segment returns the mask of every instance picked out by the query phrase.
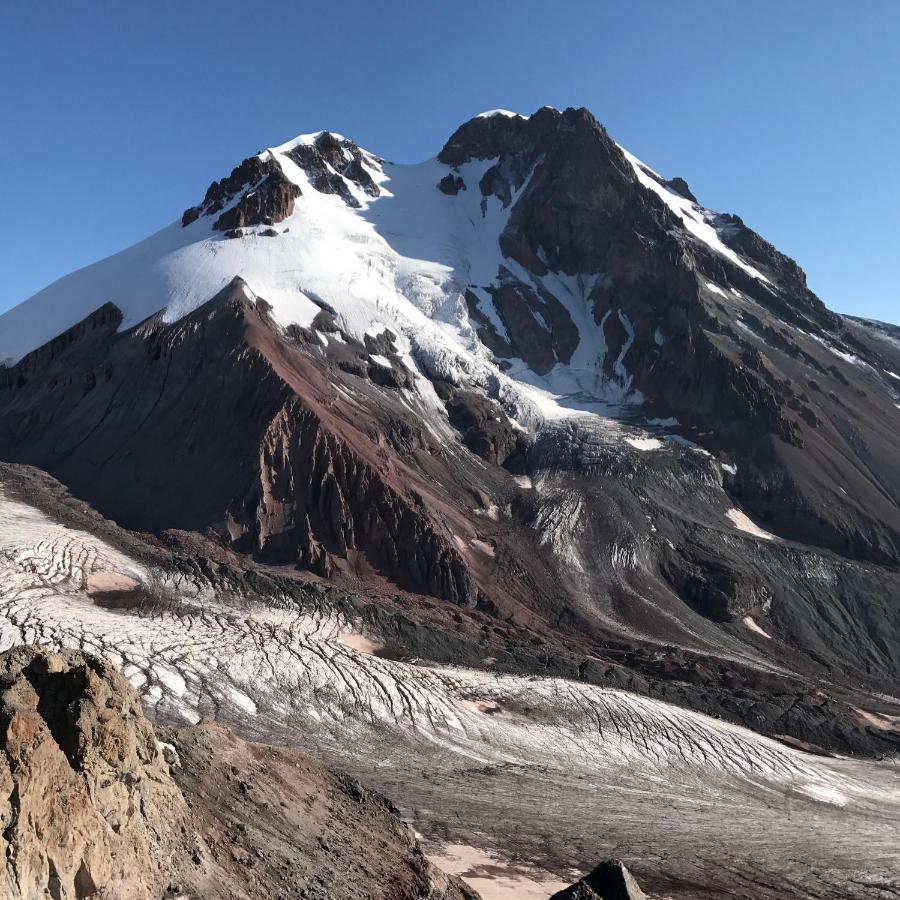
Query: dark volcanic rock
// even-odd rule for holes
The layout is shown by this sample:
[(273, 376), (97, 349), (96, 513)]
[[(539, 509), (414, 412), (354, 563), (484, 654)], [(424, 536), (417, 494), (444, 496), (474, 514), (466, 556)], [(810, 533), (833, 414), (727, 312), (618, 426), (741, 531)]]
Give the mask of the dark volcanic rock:
[(739, 216), (724, 214), (717, 217), (717, 230), (724, 243), (740, 254), (773, 274), (782, 290), (790, 295), (791, 303), (815, 321), (828, 328), (836, 328), (841, 318), (829, 311), (818, 297), (808, 288), (805, 273), (795, 261), (778, 250), (758, 234), (747, 227)]
[[(232, 232), (245, 227), (262, 224), (270, 225), (282, 221), (293, 213), (295, 199), (300, 196), (300, 189), (282, 175), (273, 173), (267, 176), (249, 192), (244, 194), (238, 202), (220, 215), (213, 225), (216, 230), (228, 232)], [(278, 233), (270, 228), (260, 233), (274, 237)]]
[(326, 194), (338, 194), (350, 207), (359, 207), (359, 202), (352, 194), (348, 186), (349, 181), (371, 197), (378, 197), (381, 192), (367, 168), (365, 155), (355, 143), (339, 137), (329, 132), (320, 132), (311, 143), (299, 143), (286, 154), (306, 172), (316, 190)]
[[(171, 326), (152, 321), (123, 335), (114, 333), (121, 317), (108, 306), (3, 374), (0, 386), (0, 446), (7, 457), (38, 461), (107, 514), (138, 530), (214, 528), (237, 548), (276, 563), (296, 563), (327, 574), (334, 558), (365, 552), (371, 562), (410, 587), (459, 603), (473, 606), (478, 595), (465, 562), (405, 483), (381, 464), (370, 434), (335, 418), (324, 398), (330, 394), (326, 373), (298, 353), (287, 352), (261, 307), (249, 303), (238, 279), (196, 317), (205, 321), (196, 341), (192, 315)], [(197, 406), (203, 373), (217, 382), (207, 401)], [(110, 403), (123, 390), (131, 399), (124, 407)], [(61, 444), (51, 437), (59, 427), (69, 435)], [(205, 354), (215, 347), (215, 365)]]
[[(301, 195), (300, 188), (286, 177), (274, 154), (266, 152), (246, 159), (225, 178), (211, 184), (201, 204), (184, 211), (182, 225), (187, 226), (202, 216), (215, 214), (225, 209), (212, 226), (230, 237), (241, 228), (260, 224), (272, 225), (282, 221), (292, 214), (295, 200)], [(352, 183), (374, 198), (381, 193), (366, 164), (366, 157), (357, 145), (327, 132), (322, 132), (310, 143), (300, 143), (286, 154), (309, 175), (314, 188), (322, 193), (337, 194), (350, 206), (359, 207), (359, 203), (349, 190), (348, 182)]]
[(677, 176), (665, 182), (665, 185), (673, 190), (681, 196), (697, 204), (697, 199), (691, 191), (687, 182), (682, 178)]
[(439, 190), (448, 195), (454, 196), (462, 190), (467, 190), (465, 182), (459, 175), (448, 174), (441, 179), (438, 184)]
[(616, 860), (604, 860), (593, 871), (568, 888), (553, 895), (549, 900), (646, 900), (646, 896), (625, 865)]
[[(481, 179), (481, 192), (512, 208), (499, 242), (503, 252), (534, 276), (535, 284), (525, 284), (501, 271), (493, 284), (470, 286), (465, 298), (480, 338), (499, 359), (520, 356), (539, 374), (571, 358), (570, 317), (545, 303), (536, 281), (552, 272), (595, 279), (588, 297), (607, 342), (604, 370), (609, 379), (637, 388), (662, 417), (674, 416), (703, 447), (734, 459), (739, 472), (732, 487), (743, 503), (781, 535), (882, 564), (900, 561), (900, 480), (892, 460), (896, 446), (877, 423), (898, 420), (890, 389), (873, 392), (855, 357), (873, 369), (893, 371), (883, 351), (890, 345), (848, 330), (809, 289), (800, 267), (733, 216), (715, 215), (695, 204), (691, 216), (706, 223), (738, 257), (731, 260), (697, 238), (663, 199), (639, 183), (633, 166), (588, 110), (542, 108), (530, 118), (490, 116), (466, 122), (451, 138), (438, 158), (451, 167), (476, 159), (497, 159)], [(642, 173), (682, 199), (696, 201), (683, 179), (666, 181), (646, 168)], [(808, 393), (808, 371), (827, 376), (834, 390)], [(498, 333), (480, 303), (491, 302), (507, 333)], [(849, 500), (839, 501), (821, 487), (837, 478)], [(617, 358), (627, 339), (630, 343), (626, 360)]]
[(465, 444), (473, 453), (494, 464), (502, 465), (516, 448), (518, 437), (515, 429), (503, 410), (495, 403), (482, 395), (469, 391), (462, 391), (445, 382), (436, 382), (435, 388), (439, 396), (444, 400), (451, 424), (461, 432)]
[(182, 218), (182, 225), (186, 226), (201, 217), (219, 212), (229, 204), (235, 204), (216, 220), (213, 227), (221, 231), (230, 231), (247, 225), (268, 224), (284, 220), (293, 211), (294, 201), (300, 194), (299, 188), (285, 178), (281, 168), (271, 155), (249, 157), (233, 170), (229, 176), (211, 184), (201, 204), (186, 210)]
[(757, 608), (768, 609), (772, 599), (772, 593), (759, 578), (735, 570), (732, 565), (713, 558), (700, 563), (687, 564), (681, 569), (666, 567), (665, 575), (678, 593), (688, 604), (703, 615), (718, 621), (725, 622), (744, 615)]
[(545, 291), (538, 291), (514, 279), (505, 269), (500, 272), (499, 286), (489, 289), (496, 309), (509, 335), (510, 355), (521, 356), (538, 374), (546, 374), (557, 362), (568, 363), (578, 344), (578, 332), (568, 312), (556, 297)]
[(524, 194), (516, 202), (500, 243), (504, 253), (538, 275), (551, 270), (570, 273), (603, 271), (602, 265), (611, 243), (640, 223), (644, 207), (650, 207), (663, 223), (667, 214), (660, 200), (635, 189), (636, 178), (623, 153), (586, 109), (559, 111), (544, 107), (527, 120), (500, 116), (472, 120), (457, 131), (438, 156), (441, 161), (454, 166), (471, 159), (500, 157), (498, 163), (482, 178), (481, 191), (508, 200), (513, 189), (520, 189), (529, 171), (537, 167)]

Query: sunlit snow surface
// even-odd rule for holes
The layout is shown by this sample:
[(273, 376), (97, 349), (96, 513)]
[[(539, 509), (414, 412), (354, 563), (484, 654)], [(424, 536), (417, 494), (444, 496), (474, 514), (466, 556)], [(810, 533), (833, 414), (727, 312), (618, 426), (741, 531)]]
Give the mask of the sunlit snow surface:
[[(107, 301), (123, 311), (125, 330), (158, 313), (169, 323), (200, 307), (239, 274), (256, 296), (269, 302), (276, 323), (309, 325), (324, 303), (336, 311), (342, 329), (358, 338), (389, 328), (399, 336), (400, 351), (413, 370), (486, 387), (525, 428), (571, 414), (612, 414), (643, 399), (632, 387), (626, 358), (635, 330), (625, 314), (617, 313), (628, 338), (610, 367), (603, 369), (607, 351), (602, 323), (595, 322), (589, 294), (603, 274), (535, 276), (501, 254), (499, 240), (518, 195), (528, 186), (528, 178), (506, 207), (495, 197), (483, 198), (476, 185), (495, 160), (476, 160), (457, 168), (468, 189), (448, 197), (436, 187), (449, 168), (434, 159), (417, 165), (395, 165), (363, 152), (364, 164), (382, 193), (374, 200), (349, 180), (345, 181), (360, 208), (349, 208), (338, 195), (324, 195), (312, 187), (305, 172), (286, 155), (299, 144), (314, 142), (317, 134), (304, 134), (259, 155), (272, 158), (301, 190), (293, 215), (276, 226), (277, 236), (263, 236), (264, 227), (248, 228), (242, 238), (228, 239), (211, 228), (216, 216), (203, 216), (184, 228), (178, 221), (131, 248), (61, 279), (0, 318), (0, 360), (16, 360), (78, 322)], [(484, 287), (496, 283), (501, 266), (523, 282), (553, 294), (568, 311), (581, 338), (571, 360), (541, 377), (515, 358), (502, 373), (478, 337), (470, 318), (464, 292), (472, 289), (480, 309), (502, 336), (505, 330)], [(717, 251), (762, 278), (722, 243), (699, 209), (658, 184), (634, 157), (626, 153), (643, 185), (663, 197), (689, 230)], [(430, 383), (416, 378), (416, 390), (430, 398)], [(517, 116), (506, 110), (490, 110), (481, 116)]]
[[(709, 221), (714, 214), (662, 184), (662, 178), (632, 154), (620, 146), (623, 153), (632, 166), (639, 181), (643, 186), (659, 196), (670, 210), (678, 217), (686, 229), (695, 237), (716, 252), (762, 282), (769, 283), (767, 278), (723, 243), (717, 231)], [(718, 293), (724, 294), (717, 286), (707, 283), (707, 287)]]
[(530, 117), (505, 109), (493, 109), (481, 113), (476, 116), (476, 118), (489, 118), (499, 116), (510, 118), (516, 118), (527, 119)]
[(727, 517), (735, 527), (744, 532), (766, 540), (773, 540), (775, 536), (758, 525), (744, 512), (733, 507), (725, 513)]
[[(9, 499), (0, 490), (0, 650), (24, 642), (80, 648), (103, 656), (124, 670), (151, 713), (184, 721), (213, 714), (251, 736), (299, 745), (350, 770), (399, 801), (428, 839), (476, 845), (551, 869), (585, 869), (610, 850), (692, 867), (724, 866), (722, 877), (730, 878), (725, 858), (750, 858), (772, 885), (797, 858), (844, 886), (847, 866), (878, 882), (900, 810), (900, 784), (892, 766), (810, 756), (733, 725), (632, 694), (554, 678), (506, 676), (485, 671), (402, 662), (378, 656), (378, 636), (364, 637), (359, 625), (320, 605), (303, 608), (274, 596), (271, 605), (252, 606), (217, 594), (208, 586), (140, 564), (87, 532), (63, 526), (29, 506)], [(117, 576), (138, 585), (133, 606), (90, 595), (89, 584), (109, 584)], [(816, 897), (881, 896), (861, 889), (847, 893), (819, 892)]]

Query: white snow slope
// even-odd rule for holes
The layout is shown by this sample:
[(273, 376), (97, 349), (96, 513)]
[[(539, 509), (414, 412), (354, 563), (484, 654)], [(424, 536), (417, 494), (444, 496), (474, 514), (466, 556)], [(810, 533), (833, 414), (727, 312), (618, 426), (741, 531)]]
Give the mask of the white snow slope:
[[(277, 237), (262, 236), (263, 227), (247, 229), (243, 238), (228, 239), (211, 228), (215, 216), (203, 216), (185, 228), (177, 221), (130, 248), (61, 279), (0, 317), (0, 361), (14, 362), (83, 319), (107, 301), (122, 310), (124, 330), (160, 312), (167, 323), (178, 320), (212, 298), (236, 276), (241, 276), (255, 294), (272, 304), (274, 319), (281, 325), (308, 325), (320, 309), (311, 296), (332, 305), (344, 330), (357, 337), (391, 328), (417, 363), (452, 380), (495, 385), (513, 415), (524, 424), (642, 399), (631, 387), (625, 349), (614, 363), (612, 379), (604, 373), (605, 341), (589, 307), (587, 296), (601, 274), (534, 276), (501, 254), (498, 241), (516, 198), (507, 206), (472, 189), (448, 197), (435, 186), (451, 169), (434, 159), (417, 165), (393, 165), (364, 152), (365, 165), (382, 192), (375, 200), (344, 179), (361, 208), (350, 209), (339, 196), (319, 193), (287, 153), (299, 143), (315, 140), (313, 133), (264, 151), (301, 190), (293, 215), (277, 225)], [(536, 284), (555, 295), (570, 313), (582, 337), (569, 366), (558, 364), (546, 377), (539, 376), (515, 359), (507, 375), (500, 372), (471, 324), (464, 294), (468, 287), (494, 284), (502, 264), (523, 282)], [(669, 199), (691, 231), (730, 259), (735, 255), (719, 241), (711, 227), (692, 218), (688, 202), (672, 193)], [(467, 185), (474, 187), (495, 160), (479, 160), (457, 169)], [(482, 311), (504, 332), (487, 291), (475, 289)], [(628, 155), (646, 189), (671, 194), (642, 171), (640, 162)], [(504, 110), (485, 115), (509, 115)]]

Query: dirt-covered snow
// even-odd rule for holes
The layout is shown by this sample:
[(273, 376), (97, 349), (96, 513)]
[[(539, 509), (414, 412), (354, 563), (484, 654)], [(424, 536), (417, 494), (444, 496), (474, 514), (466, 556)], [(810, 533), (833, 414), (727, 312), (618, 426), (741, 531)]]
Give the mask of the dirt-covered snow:
[[(612, 844), (683, 875), (703, 868), (705, 879), (727, 878), (735, 860), (754, 859), (755, 876), (776, 885), (800, 860), (827, 884), (847, 886), (848, 872), (868, 871), (868, 881), (844, 894), (826, 888), (818, 897), (880, 896), (874, 884), (890, 884), (885, 864), (900, 806), (900, 785), (891, 766), (810, 756), (731, 724), (622, 691), (546, 677), (525, 677), (399, 661), (379, 655), (378, 639), (338, 614), (286, 606), (238, 606), (211, 590), (139, 563), (87, 532), (68, 527), (0, 493), (0, 650), (21, 642), (77, 647), (101, 655), (122, 668), (154, 715), (188, 722), (214, 714), (250, 736), (300, 745), (342, 766), (393, 796), (409, 813), (441, 859), (454, 851), (442, 844), (461, 844), (490, 854), (503, 878), (522, 878), (521, 865), (546, 873), (588, 868)], [(519, 872), (503, 873), (514, 855)], [(804, 837), (813, 822), (814, 842)]]

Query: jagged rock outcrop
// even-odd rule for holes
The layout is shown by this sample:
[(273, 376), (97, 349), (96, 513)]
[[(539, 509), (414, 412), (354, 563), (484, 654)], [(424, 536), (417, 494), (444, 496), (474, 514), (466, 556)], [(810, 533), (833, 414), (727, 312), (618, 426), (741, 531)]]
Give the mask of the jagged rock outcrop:
[[(209, 216), (224, 210), (212, 224), (214, 229), (237, 237), (236, 230), (256, 225), (271, 225), (281, 222), (293, 213), (295, 200), (301, 196), (301, 188), (287, 177), (280, 163), (269, 150), (246, 159), (226, 177), (211, 184), (200, 204), (184, 211), (181, 226), (186, 227), (202, 216)], [(351, 207), (361, 206), (348, 187), (348, 181), (371, 197), (379, 197), (380, 191), (367, 166), (366, 156), (355, 143), (328, 132), (321, 132), (308, 142), (299, 142), (285, 154), (306, 172), (314, 189), (325, 194), (337, 194)]]
[[(475, 605), (479, 591), (463, 560), (414, 488), (389, 476), (376, 449), (394, 423), (341, 424), (341, 415), (326, 424), (329, 373), (280, 343), (262, 303), (251, 303), (239, 278), (203, 312), (174, 324), (148, 322), (136, 332), (115, 334), (121, 317), (108, 306), (3, 374), (0, 383), (5, 425), (0, 441), (8, 454), (38, 462), (92, 501), (102, 511), (137, 529), (213, 528), (237, 548), (270, 562), (295, 564), (329, 574), (334, 558), (360, 553), (402, 585), (464, 605)], [(204, 379), (213, 379), (211, 402), (201, 401)], [(124, 406), (113, 401), (122, 391), (132, 399)], [(62, 427), (67, 435), (61, 444), (51, 437)], [(174, 460), (161, 450), (174, 447)], [(209, 346), (217, 363), (210, 368)]]
[(300, 189), (286, 178), (279, 164), (270, 156), (256, 156), (247, 158), (225, 178), (211, 184), (201, 204), (186, 210), (182, 217), (182, 225), (187, 226), (202, 216), (211, 215), (226, 209), (214, 222), (213, 228), (220, 231), (229, 231), (248, 226), (280, 222), (293, 212), (295, 199), (300, 196)]
[(349, 207), (359, 207), (360, 203), (349, 190), (348, 181), (370, 197), (379, 197), (380, 191), (369, 170), (366, 154), (353, 142), (326, 131), (318, 134), (309, 142), (301, 141), (287, 151), (287, 156), (305, 171), (315, 189), (323, 194), (337, 194)]
[(448, 383), (438, 381), (434, 386), (439, 397), (444, 401), (451, 424), (461, 432), (464, 444), (476, 455), (494, 464), (503, 465), (517, 447), (519, 436), (506, 414), (498, 405), (482, 395), (469, 391), (460, 390)]
[(549, 900), (647, 900), (646, 896), (626, 866), (617, 860), (604, 860), (594, 870), (573, 885), (553, 895)]
[(172, 878), (194, 869), (200, 882), (208, 873), (208, 857), (202, 840), (194, 831), (188, 806), (171, 777), (164, 753), (127, 680), (101, 660), (70, 651), (51, 653), (28, 646), (0, 654), (0, 819), (4, 825), (0, 846), (4, 863), (2, 896), (14, 900), (47, 897), (63, 900), (102, 897), (112, 900), (159, 900)]
[[(897, 417), (891, 389), (872, 390), (872, 375), (891, 370), (884, 356), (852, 332), (809, 289), (802, 269), (734, 216), (703, 210), (683, 179), (665, 180), (622, 150), (588, 110), (544, 108), (529, 117), (497, 115), (475, 118), (458, 128), (438, 157), (453, 170), (473, 160), (495, 160), (478, 185), (484, 198), (496, 198), (510, 213), (498, 242), (505, 256), (519, 264), (534, 284), (527, 284), (501, 267), (493, 284), (476, 287), (491, 299), (505, 335), (484, 311), (472, 285), (467, 294), (470, 315), (484, 344), (502, 361), (521, 356), (540, 375), (571, 358), (571, 319), (565, 310), (554, 316), (536, 302), (545, 278), (560, 275), (580, 279), (606, 345), (603, 369), (608, 381), (639, 390), (662, 418), (673, 417), (706, 449), (731, 454), (739, 464), (734, 488), (744, 502), (783, 535), (882, 564), (900, 559), (900, 511), (897, 504), (899, 486), (877, 421)], [(820, 489), (839, 470), (844, 492), (862, 502), (838, 505)], [(834, 389), (824, 392), (817, 381), (824, 376)]]
[(0, 653), (0, 846), (4, 862), (0, 890), (5, 900), (88, 900), (176, 900), (264, 900), (273, 896), (310, 900), (478, 900), (475, 891), (430, 865), (411, 830), (399, 820), (396, 809), (380, 795), (296, 751), (247, 743), (213, 722), (155, 733), (127, 679), (101, 659), (74, 651), (52, 652), (30, 646)]
[(350, 552), (362, 550), (400, 582), (456, 603), (474, 605), (477, 593), (461, 556), (431, 527), (427, 510), (415, 498), (407, 499), (388, 486), (375, 468), (365, 463), (350, 447), (325, 430), (319, 417), (293, 398), (274, 416), (261, 443), (258, 485), (229, 510), (229, 524), (235, 549), (259, 553), (262, 558), (278, 563), (297, 563), (327, 576), (331, 573), (331, 557), (347, 557)]
[[(261, 224), (269, 226), (282, 221), (293, 213), (295, 199), (300, 196), (300, 188), (274, 173), (255, 186), (254, 190), (245, 194), (236, 204), (224, 212), (214, 223), (213, 228), (231, 234), (243, 228)], [(278, 233), (268, 227), (259, 233), (263, 236), (272, 237)]]

